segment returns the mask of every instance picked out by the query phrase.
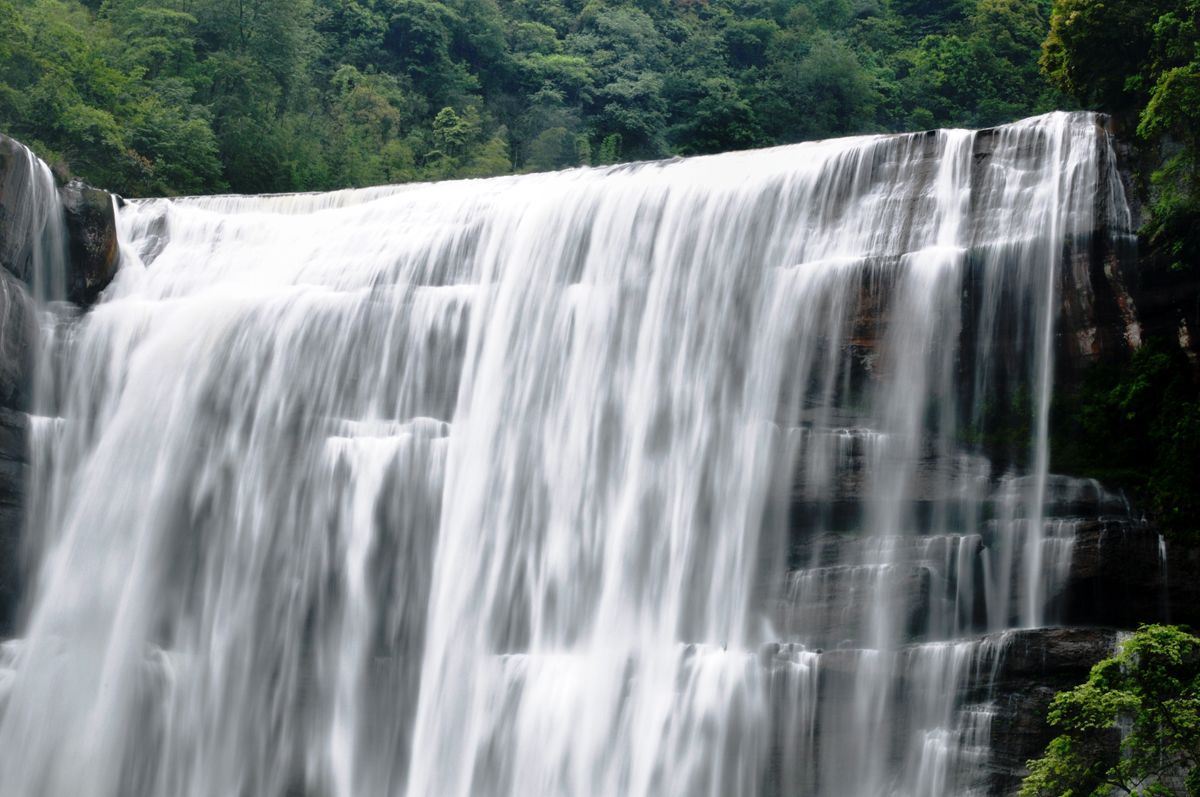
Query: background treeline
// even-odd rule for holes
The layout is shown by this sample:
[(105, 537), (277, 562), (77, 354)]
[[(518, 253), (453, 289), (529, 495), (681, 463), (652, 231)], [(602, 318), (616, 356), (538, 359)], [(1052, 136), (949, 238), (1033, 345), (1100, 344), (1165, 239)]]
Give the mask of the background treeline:
[(527, 171), (733, 149), (859, 132), (995, 124), (1063, 104), (1037, 63), (1049, 27), (1051, 0), (167, 0), (0, 0), (0, 129), (31, 144), (53, 163), (100, 186), (130, 195), (303, 190)]

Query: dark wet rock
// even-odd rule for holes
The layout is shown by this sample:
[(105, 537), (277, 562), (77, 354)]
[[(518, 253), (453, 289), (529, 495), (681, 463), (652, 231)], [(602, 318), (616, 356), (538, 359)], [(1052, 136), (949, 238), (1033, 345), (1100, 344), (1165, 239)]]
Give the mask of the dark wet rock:
[(63, 263), (67, 299), (83, 307), (89, 306), (112, 279), (119, 263), (114, 197), (76, 181), (57, 189), (47, 170), (38, 164), (26, 147), (0, 134), (0, 637), (12, 631), (20, 588), (20, 544), (29, 471), (28, 452), (28, 411), (31, 397), (33, 361), (37, 349), (38, 321), (30, 291), (35, 282), (42, 288), (54, 289), (59, 280), (58, 275), (34, 273), (36, 263)]
[[(1200, 377), (1200, 269), (1174, 269), (1166, 259), (1157, 257), (1143, 241), (1138, 258), (1128, 257), (1121, 264), (1123, 278), (1129, 287), (1143, 340), (1158, 337), (1176, 340), (1189, 358), (1196, 373)], [(1133, 131), (1120, 129), (1120, 124), (1110, 123), (1110, 130), (1116, 133), (1114, 141), (1118, 170), (1132, 213), (1133, 228), (1138, 229), (1146, 222), (1148, 197), (1143, 194), (1150, 181), (1145, 177), (1162, 166), (1161, 155), (1151, 156), (1135, 147)]]
[(885, 589), (904, 605), (903, 627), (907, 637), (915, 639), (925, 636), (929, 618), (934, 608), (936, 571), (927, 563), (920, 560), (885, 566), (839, 565), (812, 568), (789, 573), (784, 597), (778, 601), (776, 625), (787, 638), (802, 640), (809, 646), (831, 648), (844, 645), (862, 644), (868, 632), (873, 606), (871, 599), (879, 589)]
[(118, 243), (113, 195), (75, 180), (55, 191), (47, 172), (37, 169), (27, 149), (13, 139), (0, 135), (0, 267), (28, 286), (34, 282), (33, 265), (39, 248), (62, 247), (61, 234), (66, 236), (66, 266), (67, 298), (82, 306), (90, 305), (114, 276), (119, 262)]
[(27, 440), (29, 419), (26, 413), (0, 407), (0, 636), (7, 636), (13, 627), (21, 590), (21, 534), (24, 522), (24, 504), (29, 475)]
[[(985, 635), (972, 640), (972, 659), (961, 681), (946, 683), (944, 687), (957, 689), (962, 710), (990, 715), (991, 751), (980, 773), (980, 783), (990, 795), (1014, 795), (1026, 773), (1025, 762), (1039, 756), (1056, 733), (1045, 718), (1054, 695), (1085, 680), (1092, 666), (1115, 652), (1119, 633), (1105, 628), (1040, 628)], [(851, 736), (857, 729), (838, 724), (839, 711), (827, 711), (831, 703), (843, 703), (857, 693), (865, 667), (878, 666), (880, 660), (859, 649), (826, 650), (815, 657), (818, 718), (812, 741), (818, 751), (824, 748), (839, 749), (858, 740)], [(939, 644), (904, 646), (891, 660), (895, 675), (890, 710), (899, 714), (910, 710), (930, 684), (922, 675), (926, 669), (910, 665), (917, 659), (939, 655)], [(788, 736), (788, 712), (806, 693), (773, 680), (772, 709), (779, 718), (770, 747), (771, 773), (781, 779), (798, 738)], [(793, 645), (777, 644), (766, 646), (760, 655), (765, 667), (777, 676), (782, 672), (776, 663), (788, 660)], [(911, 748), (910, 739), (891, 738), (886, 741), (895, 763)], [(803, 790), (776, 789), (775, 794), (809, 793)]]
[[(28, 451), (28, 409), (32, 383), (32, 368), (38, 333), (36, 313), (27, 288), (5, 268), (0, 270), (0, 636), (7, 634), (12, 627), (20, 586), (20, 540), (24, 519), (23, 509), (29, 474)], [(18, 216), (11, 208), (11, 194), (1, 194), (0, 199), (0, 225), (0, 249), (9, 252), (28, 250), (27, 242), (15, 241), (10, 237), (16, 228), (4, 225), (4, 219), (10, 220)], [(0, 138), (0, 174), (13, 156), (8, 140)], [(17, 161), (27, 163), (22, 152)], [(8, 190), (14, 183), (8, 182), (2, 190)], [(14, 261), (6, 261), (6, 267)]]
[(1076, 527), (1072, 560), (1059, 615), (1070, 625), (1100, 625), (1131, 630), (1144, 623), (1165, 622), (1200, 627), (1200, 549), (1190, 545), (1168, 543), (1162, 539), (1152, 524), (1128, 518), (1110, 517), (1080, 521)]
[(1092, 666), (1115, 652), (1118, 634), (1110, 629), (1088, 628), (1050, 628), (1019, 631), (1012, 634), (993, 687), (993, 701), (997, 712), (992, 720), (989, 793), (997, 795), (1015, 795), (1026, 772), (1025, 762), (1041, 755), (1046, 745), (1056, 734), (1046, 720), (1050, 702), (1058, 691), (1070, 688), (1085, 680)]
[(58, 198), (48, 171), (38, 167), (29, 152), (16, 141), (0, 135), (0, 637), (9, 634), (13, 628), (21, 584), (20, 548), (29, 471), (28, 452), (28, 415), (33, 379), (33, 363), (38, 344), (38, 319), (29, 289), (38, 255), (65, 251)]
[(38, 333), (36, 313), (33, 304), (25, 287), (6, 271), (0, 270), (0, 407), (23, 410), (27, 408), (31, 389), (33, 361)]
[(1176, 269), (1152, 252), (1146, 241), (1138, 241), (1138, 231), (1146, 221), (1145, 176), (1162, 165), (1145, 161), (1132, 144), (1132, 138), (1104, 117), (1100, 118), (1116, 136), (1110, 139), (1113, 149), (1102, 148), (1102, 158), (1115, 157), (1119, 185), (1101, 186), (1096, 202), (1105, 203), (1113, 191), (1122, 190), (1131, 212), (1127, 225), (1114, 220), (1076, 243), (1069, 258), (1063, 262), (1062, 311), (1058, 328), (1058, 385), (1066, 385), (1094, 362), (1119, 361), (1150, 338), (1176, 341), (1200, 374), (1200, 272), (1195, 269)]
[(60, 189), (69, 240), (70, 264), (67, 283), (68, 298), (77, 304), (87, 306), (94, 302), (99, 293), (111, 282), (119, 263), (119, 254), (113, 196), (75, 180)]
[(1122, 628), (1135, 628), (1139, 623), (1165, 620), (1167, 615), (1166, 562), (1163, 558), (1158, 535), (1147, 524), (1115, 518), (1084, 521), (1076, 527), (1071, 567), (1065, 592), (1064, 617), (1072, 624), (1105, 625)]
[(1193, 629), (1200, 629), (1200, 547), (1168, 544), (1166, 575), (1168, 594), (1165, 619), (1169, 622), (1186, 624)]
[(28, 171), (23, 154), (15, 141), (0, 134), (0, 267), (11, 273), (21, 274), (24, 270), (26, 255), (20, 250), (25, 238), (14, 229), (16, 223), (14, 206), (17, 197), (22, 195), (28, 180)]
[(23, 583), (23, 575), (21, 567), (21, 533), (24, 521), (24, 507), (19, 504), (14, 505), (0, 502), (0, 637), (6, 638), (11, 636), (16, 625)]
[(1117, 632), (1104, 628), (1059, 627), (1011, 631), (1002, 665), (997, 673), (996, 684), (1001, 687), (1022, 685), (1030, 679), (1044, 678), (1048, 682), (1059, 683), (1065, 681), (1074, 684), (1080, 681), (1075, 677), (1081, 667), (1087, 672), (1095, 662), (1114, 654)]

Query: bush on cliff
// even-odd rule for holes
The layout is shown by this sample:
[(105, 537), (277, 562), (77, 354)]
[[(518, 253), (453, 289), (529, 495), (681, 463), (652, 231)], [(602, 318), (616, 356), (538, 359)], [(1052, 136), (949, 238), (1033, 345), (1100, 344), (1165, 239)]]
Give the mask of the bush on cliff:
[(1056, 695), (1049, 713), (1049, 722), (1062, 732), (1051, 742), (1042, 758), (1028, 762), (1030, 773), (1019, 792), (1024, 797), (1105, 797), (1114, 793), (1142, 797), (1194, 797), (1200, 794), (1200, 639), (1178, 626), (1143, 626), (1120, 646), (1118, 654), (1095, 665), (1086, 683)]

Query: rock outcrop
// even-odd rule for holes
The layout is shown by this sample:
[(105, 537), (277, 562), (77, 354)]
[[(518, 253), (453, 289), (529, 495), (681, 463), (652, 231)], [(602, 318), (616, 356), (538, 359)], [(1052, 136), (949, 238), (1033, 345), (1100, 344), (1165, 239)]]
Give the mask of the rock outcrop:
[(37, 278), (35, 273), (38, 260), (51, 262), (53, 266), (62, 270), (66, 294), (64, 298), (81, 307), (89, 306), (114, 277), (119, 261), (115, 206), (120, 200), (109, 193), (74, 179), (62, 187), (55, 186), (49, 169), (19, 142), (0, 134), (0, 267), (29, 287)]
[(65, 215), (69, 246), (70, 267), (68, 271), (67, 298), (74, 303), (84, 306), (92, 304), (100, 293), (113, 279), (119, 263), (114, 198), (106, 192), (89, 186), (74, 179), (59, 190)]
[(1084, 681), (1094, 663), (1113, 654), (1117, 643), (1117, 633), (1109, 629), (1087, 628), (1049, 628), (1014, 632), (1009, 640), (992, 684), (992, 698), (995, 708), (991, 729), (991, 754), (989, 758), (989, 791), (994, 794), (1015, 794), (1025, 774), (1025, 762), (1041, 755), (1046, 745), (1056, 734), (1045, 720), (1050, 703), (1057, 691), (1070, 688)]
[[(1024, 762), (1041, 754), (1054, 733), (1045, 720), (1050, 700), (1057, 691), (1082, 683), (1094, 663), (1113, 654), (1118, 638), (1116, 629), (1130, 631), (1142, 623), (1167, 622), (1200, 627), (1200, 549), (1166, 542), (1153, 525), (1140, 518), (1138, 509), (1111, 506), (1078, 507), (1070, 569), (1057, 609), (1063, 628), (1019, 632), (1010, 645), (995, 683), (997, 714), (992, 729), (991, 794), (1015, 794), (1025, 773)], [(1120, 181), (1103, 187), (1103, 192), (1123, 192), (1131, 211), (1129, 219), (1110, 219), (1108, 228), (1095, 230), (1078, 255), (1064, 263), (1056, 359), (1058, 386), (1069, 386), (1095, 363), (1120, 363), (1149, 339), (1174, 340), (1200, 376), (1200, 280), (1196, 275), (1170, 271), (1138, 245), (1137, 232), (1144, 222), (1141, 185), (1129, 145), (1116, 138), (1105, 156), (1116, 159)]]
[[(1166, 543), (1136, 507), (1092, 480), (1051, 476), (1046, 515), (1064, 528), (1063, 543), (1071, 545), (1066, 573), (1054, 588), (1048, 619), (1059, 627), (1018, 631), (1008, 641), (990, 693), (968, 698), (994, 707), (988, 794), (1015, 794), (1025, 773), (1025, 762), (1040, 755), (1053, 734), (1045, 719), (1053, 694), (1082, 682), (1094, 664), (1114, 653), (1119, 631), (1132, 631), (1142, 623), (1169, 622), (1200, 627), (1200, 549)], [(853, 429), (853, 420), (833, 419), (847, 428), (827, 432), (833, 442), (816, 439), (820, 432), (804, 431), (806, 445), (835, 445), (842, 456), (837, 474), (808, 473), (802, 463), (791, 489), (788, 589), (774, 620), (787, 637), (835, 651), (820, 657), (823, 686), (854, 670), (856, 655), (835, 648), (857, 645), (870, 616), (867, 600), (881, 584), (906, 600), (905, 637), (914, 643), (941, 638), (939, 601), (962, 612), (956, 585), (970, 579), (977, 589), (996, 546), (985, 529), (979, 538), (913, 538), (908, 547), (892, 553), (886, 568), (870, 556), (852, 530), (862, 528), (868, 486), (862, 481), (871, 452), (868, 433)], [(1062, 264), (1055, 349), (1056, 388), (1069, 393), (1096, 364), (1120, 365), (1150, 339), (1175, 341), (1200, 374), (1200, 279), (1168, 270), (1139, 248), (1137, 232), (1144, 222), (1128, 146), (1109, 138), (1101, 120), (1095, 131), (1102, 158), (1116, 160), (1118, 177), (1097, 187), (1097, 228), (1077, 232)], [(969, 486), (987, 478), (989, 463), (966, 456), (940, 468), (932, 451), (927, 453), (908, 490), (916, 517), (924, 518), (928, 506), (955, 507), (949, 496), (969, 494)], [(871, 380), (889, 318), (888, 287), (865, 280), (855, 297), (851, 354), (859, 367), (850, 380)], [(983, 176), (997, 140), (986, 130), (976, 138), (972, 164)], [(969, 378), (975, 331), (964, 327), (961, 371)], [(963, 295), (970, 301), (981, 294), (968, 271)], [(985, 514), (996, 515), (1002, 494), (984, 501)], [(980, 606), (974, 607), (977, 633), (988, 627)], [(969, 379), (960, 387), (959, 402), (970, 393)], [(996, 336), (1001, 351), (1010, 336)]]

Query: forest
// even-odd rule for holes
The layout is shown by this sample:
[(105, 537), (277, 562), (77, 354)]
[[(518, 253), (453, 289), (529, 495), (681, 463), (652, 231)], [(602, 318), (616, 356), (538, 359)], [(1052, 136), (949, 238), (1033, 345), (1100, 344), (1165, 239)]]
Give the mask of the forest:
[(29, 143), (60, 171), (129, 196), (231, 192), (280, 192), (526, 172), (745, 148), (856, 133), (997, 124), (1071, 103), (1038, 66), (1043, 42), (1050, 28), (1051, 0), (314, 0), (0, 0), (0, 130)]

